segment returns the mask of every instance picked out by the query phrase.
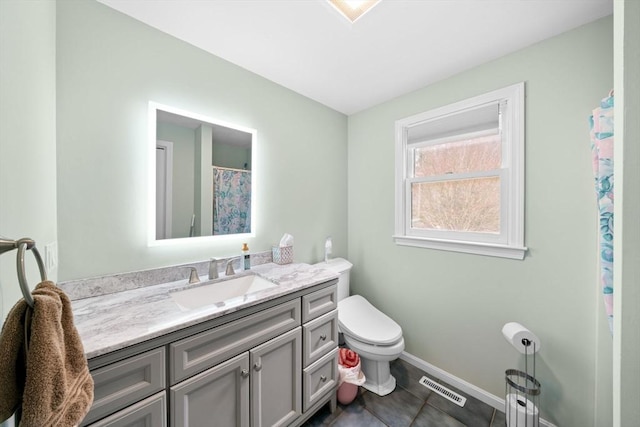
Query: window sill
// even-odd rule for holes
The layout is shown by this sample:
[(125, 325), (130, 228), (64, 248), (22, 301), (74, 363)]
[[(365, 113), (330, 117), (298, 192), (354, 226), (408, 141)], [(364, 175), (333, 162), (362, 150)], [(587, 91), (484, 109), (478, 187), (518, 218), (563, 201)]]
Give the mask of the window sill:
[(396, 244), (404, 246), (409, 246), (473, 254), (522, 260), (528, 248), (522, 247), (490, 244), (474, 242), (446, 240), (430, 239), (410, 236), (394, 235), (393, 238)]

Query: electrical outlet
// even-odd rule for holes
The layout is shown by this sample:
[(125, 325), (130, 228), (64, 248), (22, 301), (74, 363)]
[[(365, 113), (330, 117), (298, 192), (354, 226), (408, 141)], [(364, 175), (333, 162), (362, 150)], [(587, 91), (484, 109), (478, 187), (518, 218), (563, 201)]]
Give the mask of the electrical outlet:
[(57, 242), (53, 242), (48, 244), (44, 246), (44, 259), (45, 267), (48, 274), (57, 267), (58, 263), (58, 257)]

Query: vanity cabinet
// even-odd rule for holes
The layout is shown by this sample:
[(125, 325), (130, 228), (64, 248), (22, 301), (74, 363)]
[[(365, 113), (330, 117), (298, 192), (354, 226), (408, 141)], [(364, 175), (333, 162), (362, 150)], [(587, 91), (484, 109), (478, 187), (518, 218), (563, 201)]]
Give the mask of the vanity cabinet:
[[(337, 291), (335, 285), (306, 295), (302, 296), (303, 342), (303, 412), (309, 415), (313, 414), (326, 394), (336, 389), (338, 382), (338, 328)], [(332, 412), (335, 408), (335, 401), (332, 401)]]
[[(163, 406), (167, 406), (164, 398), (166, 383), (165, 347), (160, 347), (117, 362), (101, 368), (91, 371), (94, 382), (94, 401), (90, 411), (80, 425), (84, 426), (107, 415), (112, 414), (160, 391), (162, 395)], [(147, 416), (138, 411), (138, 415), (144, 418)], [(126, 418), (132, 418), (131, 413)], [(100, 422), (95, 425), (105, 425)]]
[(216, 423), (222, 426), (249, 426), (249, 358), (248, 353), (244, 353), (215, 367), (182, 382), (171, 388), (172, 411), (170, 411), (171, 425), (197, 425), (204, 426), (210, 425), (214, 412)]
[(301, 380), (301, 335), (300, 326), (286, 333), (176, 385), (171, 388), (171, 426), (180, 427), (213, 425), (211, 420), (215, 419), (215, 425), (228, 426), (287, 426), (301, 414), (300, 386)]
[(166, 427), (166, 410), (167, 406), (166, 399), (166, 394), (164, 391), (134, 404), (114, 414), (95, 423), (91, 424), (91, 427), (151, 427)]
[(282, 426), (299, 426), (321, 407), (329, 402), (333, 411), (336, 405), (335, 392), (338, 380), (338, 338), (336, 286), (334, 281), (303, 290), (154, 339), (135, 348), (126, 348), (106, 355), (94, 363), (91, 371), (96, 385), (94, 404), (81, 426), (119, 426), (188, 427), (209, 425), (259, 427)]
[(272, 340), (250, 351), (251, 374), (250, 378), (251, 398), (251, 427), (285, 426), (296, 420), (302, 412), (301, 397), (301, 328), (299, 327), (290, 332)]

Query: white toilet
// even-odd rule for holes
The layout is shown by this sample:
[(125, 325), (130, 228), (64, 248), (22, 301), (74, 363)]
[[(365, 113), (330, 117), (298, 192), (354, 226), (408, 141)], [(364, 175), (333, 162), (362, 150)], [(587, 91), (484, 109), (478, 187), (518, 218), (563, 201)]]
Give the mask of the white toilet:
[(404, 341), (401, 327), (394, 321), (376, 308), (360, 295), (349, 296), (350, 271), (353, 264), (343, 258), (336, 258), (328, 261), (315, 264), (332, 270), (339, 274), (339, 279), (337, 287), (338, 295), (338, 308), (339, 330), (343, 335), (345, 344), (359, 355), (361, 360), (361, 366), (366, 378), (366, 382), (363, 386), (368, 390), (381, 396), (387, 395), (395, 389), (396, 381), (390, 372), (390, 362), (398, 358), (404, 349)]

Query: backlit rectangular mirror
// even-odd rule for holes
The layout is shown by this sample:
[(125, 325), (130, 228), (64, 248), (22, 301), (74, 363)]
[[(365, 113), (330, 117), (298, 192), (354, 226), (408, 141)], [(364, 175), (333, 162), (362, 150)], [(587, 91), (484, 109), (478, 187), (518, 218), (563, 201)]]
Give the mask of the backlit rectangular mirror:
[(208, 239), (225, 236), (255, 234), (255, 183), (254, 162), (256, 130), (224, 122), (152, 102), (149, 107), (149, 240), (152, 245), (183, 241), (187, 239)]

